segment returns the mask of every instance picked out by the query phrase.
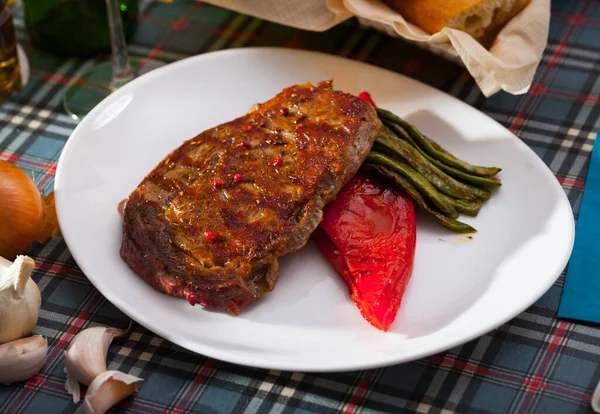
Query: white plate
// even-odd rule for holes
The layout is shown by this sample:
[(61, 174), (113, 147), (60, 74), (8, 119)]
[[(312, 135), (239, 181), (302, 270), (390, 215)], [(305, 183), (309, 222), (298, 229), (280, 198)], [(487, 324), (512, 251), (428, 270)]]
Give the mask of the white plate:
[[(467, 105), (439, 91), (398, 74), (358, 62), (311, 52), (275, 49), (237, 49), (196, 56), (156, 70), (128, 84), (97, 106), (77, 127), (64, 148), (58, 167), (55, 186), (60, 227), (70, 250), (83, 272), (107, 299), (139, 323), (167, 339), (193, 351), (230, 362), (273, 369), (308, 371), (355, 370), (409, 361), (443, 351), (488, 332), (526, 309), (552, 285), (567, 263), (573, 243), (574, 223), (571, 209), (564, 192), (543, 162), (519, 139), (496, 122)], [(186, 301), (156, 292), (133, 272), (119, 257), (122, 221), (116, 207), (160, 160), (185, 140), (206, 129), (244, 114), (254, 103), (267, 100), (289, 85), (334, 78), (334, 87), (354, 94), (368, 89), (378, 104), (403, 116), (460, 157), (484, 165), (501, 166), (502, 187), (484, 207), (477, 219), (464, 219), (480, 231), (470, 240), (450, 233), (421, 214), (418, 219), (418, 241), (413, 275), (396, 321), (388, 334), (377, 330), (364, 321), (347, 294), (345, 286), (310, 242), (303, 250), (281, 258), (280, 280), (274, 291), (236, 317), (191, 306)]]

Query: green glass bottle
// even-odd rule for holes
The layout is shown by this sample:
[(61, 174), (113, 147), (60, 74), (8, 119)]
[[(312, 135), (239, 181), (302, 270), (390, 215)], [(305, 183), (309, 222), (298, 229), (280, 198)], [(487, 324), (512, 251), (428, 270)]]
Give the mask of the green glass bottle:
[[(106, 0), (23, 0), (24, 14), (26, 24), (29, 35), (36, 46), (51, 53), (68, 56), (90, 56), (111, 51), (106, 6)], [(119, 0), (121, 14), (126, 40), (130, 39), (136, 29), (139, 0)]]

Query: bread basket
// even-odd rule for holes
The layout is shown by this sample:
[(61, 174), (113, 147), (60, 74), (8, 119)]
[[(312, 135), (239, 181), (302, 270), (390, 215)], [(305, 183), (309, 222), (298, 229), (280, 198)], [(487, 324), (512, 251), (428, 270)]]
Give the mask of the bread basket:
[(394, 37), (401, 38), (463, 67), (471, 74), (484, 95), (488, 97), (502, 90), (514, 95), (526, 93), (529, 89), (547, 43), (550, 18), (550, 0), (532, 0), (526, 8), (508, 22), (496, 37), (488, 50), (467, 33), (456, 29), (444, 28), (439, 32), (432, 35), (409, 23), (398, 13), (387, 6), (379, 0), (289, 0), (284, 2), (276, 0), (255, 0), (251, 2), (243, 0), (205, 0), (209, 3), (273, 22), (305, 30), (316, 31), (324, 31), (353, 16), (357, 18), (361, 24), (372, 27)]

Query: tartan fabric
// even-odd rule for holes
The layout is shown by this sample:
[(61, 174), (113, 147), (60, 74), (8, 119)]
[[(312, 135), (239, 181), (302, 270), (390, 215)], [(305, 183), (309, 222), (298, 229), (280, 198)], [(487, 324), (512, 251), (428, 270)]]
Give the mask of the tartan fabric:
[[(130, 335), (115, 340), (109, 351), (109, 367), (145, 378), (137, 395), (121, 403), (113, 412), (152, 413), (334, 413), (418, 412), (423, 413), (588, 413), (591, 394), (600, 377), (600, 328), (594, 326), (555, 319), (564, 279), (563, 275), (537, 303), (505, 325), (480, 338), (440, 354), (410, 363), (367, 371), (326, 374), (270, 371), (237, 366), (194, 354), (158, 337), (135, 322)], [(489, 115), (521, 137), (550, 167), (566, 192), (575, 213), (579, 210), (590, 154), (600, 122), (600, 0), (553, 1), (549, 43), (529, 94), (517, 96), (500, 93), (486, 100), (467, 73), (458, 66), (350, 20), (322, 34), (293, 29), (189, 0), (142, 2), (139, 27), (128, 49), (133, 57), (151, 57), (167, 63), (195, 54), (221, 49), (254, 46), (281, 46), (321, 51), (361, 60), (405, 74), (449, 93)], [(71, 338), (81, 329), (96, 325), (127, 326), (129, 319), (103, 298), (77, 267), (60, 236), (42, 245), (34, 245), (28, 253), (39, 265), (33, 276), (42, 293), (43, 302), (36, 333), (47, 336), (50, 348), (47, 362), (42, 372), (27, 382), (0, 387), (0, 413), (39, 413), (74, 412), (77, 408), (64, 390), (64, 351)], [(31, 61), (31, 79), (23, 91), (0, 105), (0, 158), (12, 161), (30, 173), (44, 194), (52, 190), (58, 156), (75, 124), (63, 111), (59, 100), (67, 82), (91, 67), (97, 61), (57, 58), (34, 48), (17, 13), (17, 34)]]

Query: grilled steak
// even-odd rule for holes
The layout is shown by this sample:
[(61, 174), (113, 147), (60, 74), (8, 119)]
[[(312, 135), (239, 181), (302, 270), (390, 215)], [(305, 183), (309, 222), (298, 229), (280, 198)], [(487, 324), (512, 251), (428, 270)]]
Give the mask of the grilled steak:
[(192, 304), (227, 310), (233, 314), (274, 288), (278, 278), (278, 257), (303, 247), (321, 220), (322, 209), (357, 171), (370, 149), (381, 124), (372, 106), (352, 95), (332, 90), (331, 81), (317, 84), (297, 85), (286, 89), (269, 101), (257, 105), (244, 116), (201, 133), (172, 152), (147, 176), (128, 198), (124, 210), (124, 223), (121, 256), (135, 272), (160, 291), (185, 298)]

